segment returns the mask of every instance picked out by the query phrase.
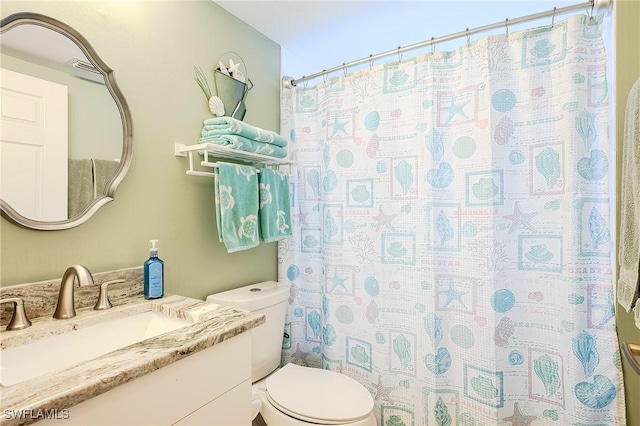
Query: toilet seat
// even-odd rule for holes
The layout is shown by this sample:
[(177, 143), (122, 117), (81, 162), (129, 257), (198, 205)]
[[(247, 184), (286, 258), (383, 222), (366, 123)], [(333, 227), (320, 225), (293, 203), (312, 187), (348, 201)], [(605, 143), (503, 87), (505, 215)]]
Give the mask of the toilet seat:
[(294, 418), (311, 423), (332, 424), (342, 424), (354, 422), (367, 418), (373, 409), (373, 399), (365, 387), (353, 379), (341, 374), (327, 370), (299, 366), (295, 364), (289, 363), (274, 373), (266, 379), (266, 395), (269, 402), (279, 410)]

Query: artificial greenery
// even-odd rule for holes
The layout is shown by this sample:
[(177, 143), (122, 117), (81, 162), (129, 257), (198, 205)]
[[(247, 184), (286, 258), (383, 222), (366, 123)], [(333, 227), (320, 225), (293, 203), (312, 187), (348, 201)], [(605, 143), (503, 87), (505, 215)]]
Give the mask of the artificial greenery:
[(212, 96), (211, 89), (204, 73), (199, 67), (194, 67), (196, 76), (194, 79), (202, 90), (207, 100), (209, 100)]

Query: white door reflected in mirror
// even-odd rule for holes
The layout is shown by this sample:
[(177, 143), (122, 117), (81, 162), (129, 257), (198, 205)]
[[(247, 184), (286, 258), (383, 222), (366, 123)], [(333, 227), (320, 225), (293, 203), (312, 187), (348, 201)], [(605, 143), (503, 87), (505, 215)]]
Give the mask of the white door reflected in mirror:
[(67, 201), (68, 197), (68, 123), (67, 86), (4, 69), (0, 69), (1, 94), (0, 107), (1, 112), (0, 149), (1, 185), (0, 190), (1, 198), (11, 204), (17, 212), (26, 217), (41, 221), (59, 221), (68, 219)]

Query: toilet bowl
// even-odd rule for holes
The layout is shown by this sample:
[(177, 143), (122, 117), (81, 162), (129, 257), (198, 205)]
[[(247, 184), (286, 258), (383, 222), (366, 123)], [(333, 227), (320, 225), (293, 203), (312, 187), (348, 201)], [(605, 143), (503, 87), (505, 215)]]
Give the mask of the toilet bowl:
[(252, 340), (252, 373), (253, 409), (254, 419), (259, 411), (267, 426), (326, 425), (359, 426), (377, 426), (373, 412), (374, 404), (373, 398), (366, 388), (355, 380), (337, 372), (317, 368), (305, 367), (290, 363), (280, 368), (282, 342), (285, 323), (285, 318), (289, 288), (285, 284), (269, 281), (219, 293), (208, 296), (206, 300), (215, 303), (264, 314), (266, 319), (265, 323), (251, 330)]

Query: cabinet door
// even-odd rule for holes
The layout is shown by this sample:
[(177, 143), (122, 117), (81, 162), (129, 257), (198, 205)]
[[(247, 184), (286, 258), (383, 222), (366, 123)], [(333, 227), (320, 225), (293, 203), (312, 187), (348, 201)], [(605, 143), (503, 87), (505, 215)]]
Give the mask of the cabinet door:
[(181, 426), (200, 426), (204, 425), (225, 426), (250, 426), (252, 421), (251, 416), (251, 398), (246, 396), (251, 394), (251, 380), (247, 380), (204, 406), (175, 424)]

